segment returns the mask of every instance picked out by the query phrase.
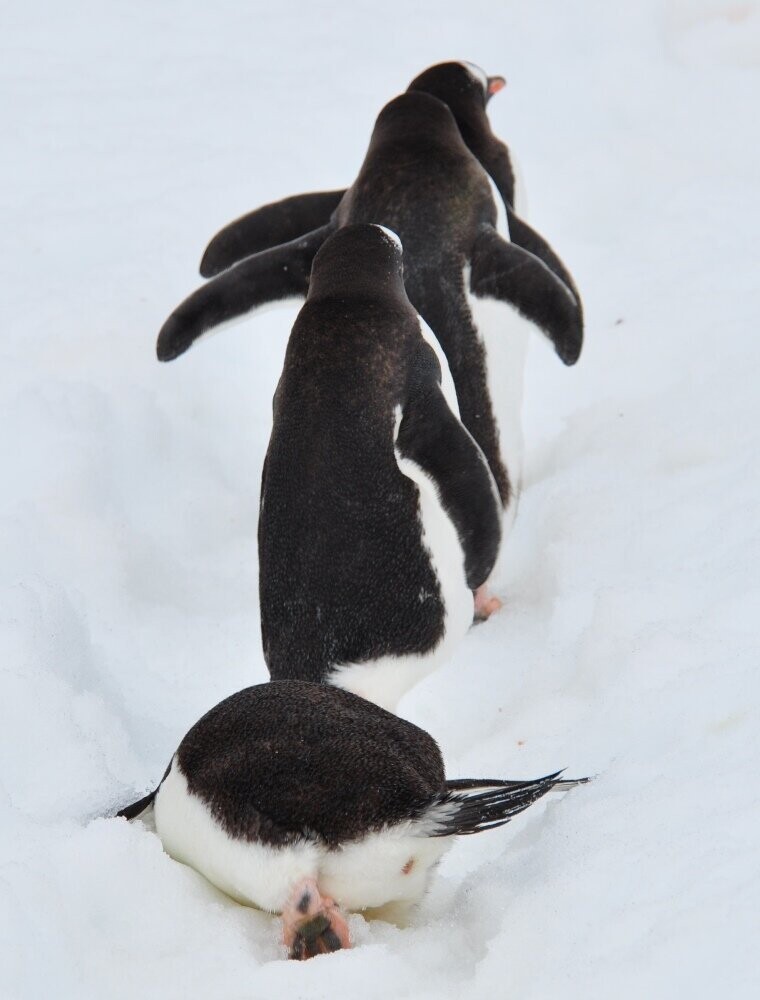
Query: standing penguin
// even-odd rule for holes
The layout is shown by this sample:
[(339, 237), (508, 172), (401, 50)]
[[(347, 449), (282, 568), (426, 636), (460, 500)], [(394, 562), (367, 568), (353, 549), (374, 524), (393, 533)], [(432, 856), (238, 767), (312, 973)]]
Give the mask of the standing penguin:
[(240, 902), (282, 915), (284, 942), (291, 958), (304, 959), (350, 946), (349, 930), (341, 910), (371, 910), (398, 920), (424, 896), (436, 864), (456, 837), (502, 826), (552, 789), (566, 789), (577, 783), (554, 774), (531, 781), (446, 780), (440, 750), (432, 737), (419, 728), (350, 693), (301, 681), (275, 682), (244, 689), (219, 703), (194, 725), (181, 742), (157, 790), (117, 813), (130, 821), (153, 807), (157, 835), (169, 855), (201, 872), (213, 885)]
[[(310, 262), (323, 240), (338, 227), (359, 222), (378, 223), (397, 231), (405, 248), (405, 284), (412, 304), (435, 333), (447, 357), (456, 388), (462, 421), (485, 453), (509, 518), (513, 514), (521, 457), (519, 414), (526, 324), (537, 327), (550, 338), (565, 364), (576, 362), (582, 346), (582, 311), (579, 298), (538, 248), (524, 249), (497, 231), (499, 212), (488, 174), (464, 142), (457, 122), (446, 104), (423, 89), (413, 89), (390, 102), (378, 117), (365, 161), (354, 184), (340, 198), (327, 223), (284, 244), (257, 253), (228, 268), (189, 297), (169, 318), (159, 334), (157, 349), (160, 360), (173, 360), (210, 328), (274, 300), (304, 296), (308, 288)], [(212, 274), (230, 264), (242, 243), (249, 248), (261, 242), (260, 214), (277, 219), (277, 206), (269, 206), (222, 230), (204, 254), (203, 273)], [(341, 193), (302, 197), (311, 212), (318, 202), (326, 211)], [(289, 200), (287, 235), (291, 233), (297, 198)], [(507, 322), (492, 323), (494, 311), (507, 313)], [(488, 312), (488, 322), (480, 330), (478, 317)], [(480, 100), (484, 107), (487, 95), (481, 86)]]
[(492, 608), (480, 589), (490, 574), (499, 548), (501, 513), (498, 494), (483, 453), (459, 419), (456, 396), (444, 354), (411, 305), (404, 289), (401, 244), (396, 236), (378, 225), (350, 225), (341, 228), (323, 244), (314, 259), (307, 300), (293, 327), (273, 405), (273, 427), (263, 469), (259, 529), (260, 606), (264, 655), (272, 678), (308, 680), (336, 684), (392, 710), (404, 692), (435, 667), (473, 622), (473, 591), (477, 614), (486, 616)]

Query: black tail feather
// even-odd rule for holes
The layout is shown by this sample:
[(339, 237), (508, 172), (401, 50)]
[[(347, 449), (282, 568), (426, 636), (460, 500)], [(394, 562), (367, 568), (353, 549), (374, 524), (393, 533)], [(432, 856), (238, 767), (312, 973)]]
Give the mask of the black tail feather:
[[(481, 779), (453, 779), (446, 781), (447, 791), (458, 792), (479, 788), (504, 788), (524, 786), (527, 782), (514, 780), (483, 778)], [(558, 779), (552, 790), (565, 790), (580, 784), (591, 782), (591, 777)], [(555, 776), (561, 775), (564, 771), (558, 771)]]
[(561, 779), (562, 770), (534, 780), (522, 781), (512, 781), (481, 779), (456, 779), (446, 782), (446, 789), (426, 813), (425, 818), (429, 836), (469, 835), (504, 825), (550, 791), (566, 789), (587, 782), (589, 778)]

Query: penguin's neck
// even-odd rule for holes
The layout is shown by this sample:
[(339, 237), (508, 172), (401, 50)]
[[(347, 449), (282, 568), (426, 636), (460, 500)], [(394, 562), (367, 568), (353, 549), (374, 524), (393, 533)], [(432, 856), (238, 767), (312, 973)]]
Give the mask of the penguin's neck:
[(374, 268), (366, 270), (361, 269), (360, 262), (357, 262), (357, 269), (348, 273), (345, 278), (340, 274), (330, 274), (329, 276), (313, 275), (309, 290), (308, 301), (313, 303), (327, 299), (337, 300), (358, 298), (365, 299), (384, 299), (391, 298), (403, 303), (405, 299), (403, 283), (395, 268)]
[(458, 121), (462, 137), (467, 146), (493, 180), (502, 198), (510, 207), (514, 207), (515, 187), (515, 179), (506, 145), (493, 134), (487, 121), (464, 119)]

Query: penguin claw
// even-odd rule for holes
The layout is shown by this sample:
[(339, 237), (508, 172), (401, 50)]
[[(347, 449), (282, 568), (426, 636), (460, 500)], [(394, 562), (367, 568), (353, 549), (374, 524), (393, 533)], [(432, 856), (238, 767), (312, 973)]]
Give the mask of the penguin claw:
[(283, 940), (288, 949), (289, 959), (303, 960), (351, 947), (350, 937), (346, 921), (335, 902), (329, 897), (321, 896), (314, 879), (304, 879), (295, 886), (282, 913), (283, 927)]
[(489, 594), (487, 586), (483, 584), (474, 591), (474, 610), (473, 623), (480, 623), (485, 621), (502, 607), (502, 602), (498, 597)]

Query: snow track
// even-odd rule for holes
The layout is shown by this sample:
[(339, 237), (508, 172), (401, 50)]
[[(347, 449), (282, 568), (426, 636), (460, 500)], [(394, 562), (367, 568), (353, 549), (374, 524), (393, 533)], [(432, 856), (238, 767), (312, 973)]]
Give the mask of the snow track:
[[(60, 5), (49, 0), (5, 12), (0, 40), (4, 151), (0, 164), (2, 306), (0, 559), (0, 998), (122, 998), (488, 998), (755, 997), (756, 929), (760, 904), (757, 632), (760, 615), (758, 354), (758, 140), (752, 131), (760, 69), (760, 4), (644, 0), (636, 5), (441, 3), (419, 10), (401, 2), (286, 11), (227, 1), (214, 5)], [(352, 917), (357, 949), (301, 965), (285, 963), (272, 917), (235, 905), (165, 854), (146, 826), (95, 818), (156, 784), (186, 728), (222, 696), (266, 677), (258, 631), (255, 540), (260, 470), (292, 306), (243, 324), (162, 367), (154, 359), (154, 337), (167, 314), (198, 283), (197, 266), (208, 236), (237, 214), (279, 196), (348, 183), (358, 168), (377, 110), (425, 66), (446, 58), (469, 58), (510, 83), (490, 104), (495, 131), (514, 145), (525, 173), (533, 225), (551, 241), (576, 278), (587, 309), (587, 345), (576, 369), (564, 369), (547, 345), (533, 338), (526, 382), (525, 485), (501, 580), (502, 612), (471, 632), (452, 660), (401, 701), (400, 713), (431, 731), (443, 747), (450, 776), (529, 777), (562, 767), (599, 778), (498, 831), (462, 840), (445, 858), (430, 895), (408, 930)]]

